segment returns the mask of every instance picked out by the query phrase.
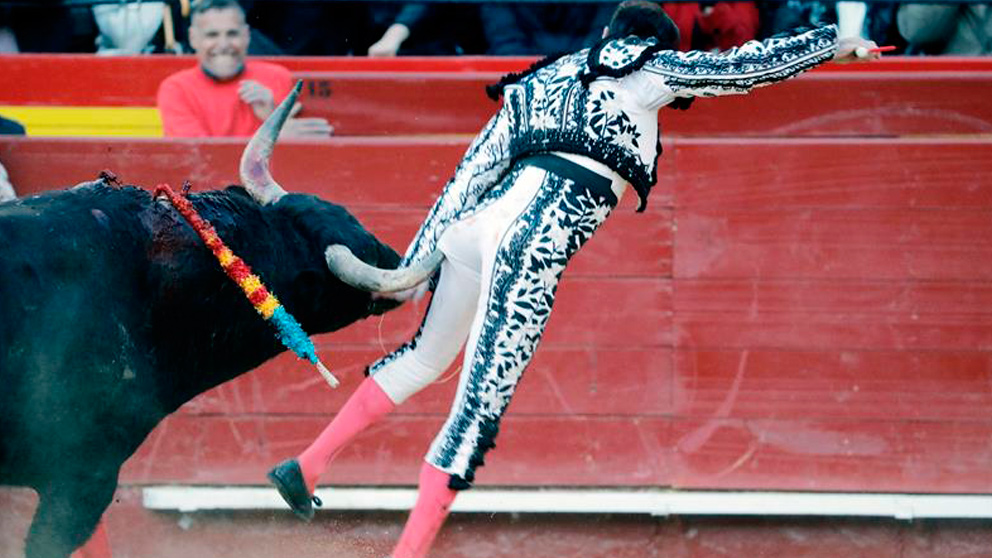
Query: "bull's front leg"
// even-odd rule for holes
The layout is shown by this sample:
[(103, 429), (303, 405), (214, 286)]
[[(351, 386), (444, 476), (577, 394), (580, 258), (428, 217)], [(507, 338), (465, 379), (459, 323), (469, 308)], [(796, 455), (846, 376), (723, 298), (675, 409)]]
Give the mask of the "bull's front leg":
[(89, 473), (91, 475), (66, 473), (49, 486), (39, 490), (39, 502), (25, 545), (25, 558), (68, 558), (71, 553), (89, 540), (106, 509), (112, 501), (117, 482), (116, 470), (114, 474), (104, 475)]

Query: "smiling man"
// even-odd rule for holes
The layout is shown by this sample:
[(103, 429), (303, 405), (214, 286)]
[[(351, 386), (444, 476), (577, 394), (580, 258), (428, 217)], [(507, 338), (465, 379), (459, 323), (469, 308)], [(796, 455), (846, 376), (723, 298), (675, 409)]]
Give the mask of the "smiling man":
[[(291, 89), (294, 81), (290, 72), (278, 65), (246, 58), (250, 41), (250, 32), (244, 11), (236, 0), (204, 0), (194, 4), (188, 38), (199, 62), (197, 67), (181, 71), (167, 78), (159, 87), (157, 103), (162, 118), (164, 135), (168, 137), (247, 137), (252, 135)], [(327, 137), (333, 132), (331, 126), (323, 118), (294, 118), (287, 122), (283, 132), (284, 136)]]

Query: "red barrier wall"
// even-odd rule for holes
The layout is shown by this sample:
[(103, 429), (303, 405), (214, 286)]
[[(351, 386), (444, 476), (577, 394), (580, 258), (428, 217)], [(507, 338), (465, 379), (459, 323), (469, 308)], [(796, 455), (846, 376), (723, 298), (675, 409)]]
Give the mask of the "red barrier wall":
[[(756, 92), (744, 98), (699, 101), (691, 111), (662, 111), (664, 133), (675, 136), (887, 136), (992, 133), (992, 105), (985, 100), (992, 86), (992, 61), (979, 58), (888, 58), (869, 64), (825, 65), (791, 82)], [(474, 134), (493, 112), (496, 105), (485, 96), (483, 87), (505, 73), (526, 68), (534, 59), (477, 57), (379, 59), (357, 58), (286, 58), (271, 59), (290, 68), (307, 84), (302, 98), (308, 114), (329, 118), (339, 135)], [(152, 56), (123, 58), (64, 55), (0, 55), (0, 72), (6, 83), (0, 91), (0, 105), (154, 106), (157, 86), (165, 76), (195, 63), (191, 57)]]
[[(889, 136), (992, 133), (992, 106), (984, 98), (992, 89), (992, 72), (862, 71), (815, 71), (775, 87), (760, 89), (748, 95), (698, 100), (690, 111), (662, 110), (660, 116), (664, 134), (679, 137), (722, 136), (742, 137), (843, 136)], [(304, 71), (298, 73), (307, 86), (304, 102), (309, 114), (326, 116), (340, 135), (440, 134), (451, 133), (474, 134), (491, 116), (498, 106), (484, 95), (484, 86), (497, 80), (499, 74), (381, 74)]]
[[(992, 140), (675, 139), (667, 142), (649, 212), (635, 215), (631, 193), (566, 274), (546, 338), (511, 407), (497, 449), (479, 475), (480, 483), (494, 485), (654, 485), (700, 488), (930, 492), (988, 492), (992, 430), (992, 208)], [(124, 483), (261, 483), (265, 467), (301, 449), (332, 415), (359, 380), (364, 364), (414, 333), (423, 303), (318, 339), (321, 353), (346, 381), (343, 389), (331, 392), (311, 370), (284, 355), (259, 370), (196, 399), (158, 428), (123, 472)], [(290, 190), (316, 193), (351, 208), (374, 233), (402, 250), (466, 144), (461, 141), (339, 138), (325, 142), (287, 142), (275, 150), (274, 175)], [(225, 140), (201, 142), (0, 139), (0, 156), (17, 186), (30, 193), (90, 179), (104, 167), (143, 187), (191, 178), (197, 190), (234, 182), (241, 142)], [(325, 482), (349, 484), (412, 484), (430, 437), (442, 420), (455, 385), (451, 380), (420, 395), (341, 455)]]
[[(196, 64), (193, 56), (152, 55), (132, 57), (109, 57), (63, 54), (19, 54), (15, 55), (0, 55), (0, 68), (5, 76), (17, 77), (8, 81), (0, 92), (0, 104), (107, 105), (130, 106), (149, 106), (154, 104), (157, 86), (166, 76)], [(438, 78), (454, 75), (491, 74), (499, 75), (524, 69), (537, 59), (532, 57), (492, 57), (460, 56), (456, 57), (411, 57), (389, 58), (345, 57), (277, 57), (260, 59), (280, 64), (295, 72), (308, 72), (381, 75), (428, 74)], [(817, 69), (815, 73), (882, 73), (886, 74), (921, 73), (930, 75), (986, 73), (992, 71), (992, 60), (985, 58), (966, 58), (944, 57), (919, 58), (887, 57), (871, 64), (824, 65)], [(60, 80), (52, 80), (53, 75), (73, 75), (72, 88)]]

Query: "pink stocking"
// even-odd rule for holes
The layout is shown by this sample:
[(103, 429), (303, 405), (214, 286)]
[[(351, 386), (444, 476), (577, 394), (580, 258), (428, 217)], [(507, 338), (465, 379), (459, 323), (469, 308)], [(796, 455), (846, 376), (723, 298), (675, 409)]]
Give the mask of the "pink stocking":
[(398, 543), (391, 558), (424, 558), (447, 516), (451, 505), (458, 493), (448, 487), (449, 475), (426, 463), (421, 468), (419, 483), (419, 491), (417, 501), (408, 519)]
[(312, 495), (319, 478), (338, 451), (359, 433), (395, 408), (395, 404), (371, 377), (367, 377), (359, 386), (332, 421), (309, 447), (301, 453), (298, 460), (308, 489)]

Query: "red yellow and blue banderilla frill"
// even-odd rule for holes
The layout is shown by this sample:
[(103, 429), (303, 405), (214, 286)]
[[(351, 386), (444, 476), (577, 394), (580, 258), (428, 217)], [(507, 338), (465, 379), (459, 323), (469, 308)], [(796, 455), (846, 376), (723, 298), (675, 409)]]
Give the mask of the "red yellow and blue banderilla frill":
[(262, 283), (259, 277), (253, 273), (248, 265), (228, 248), (208, 221), (201, 217), (188, 199), (176, 193), (166, 184), (161, 184), (154, 189), (154, 197), (164, 195), (192, 227), (212, 252), (227, 275), (238, 284), (258, 313), (276, 328), (279, 340), (300, 358), (310, 360), (331, 387), (337, 387), (340, 383), (321, 362), (310, 339), (299, 323), (281, 304), (278, 300)]

